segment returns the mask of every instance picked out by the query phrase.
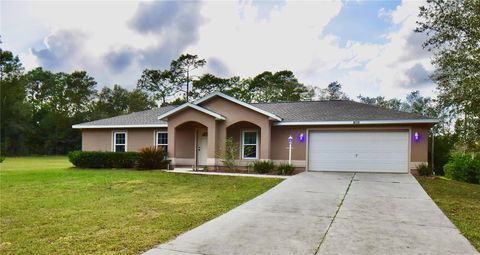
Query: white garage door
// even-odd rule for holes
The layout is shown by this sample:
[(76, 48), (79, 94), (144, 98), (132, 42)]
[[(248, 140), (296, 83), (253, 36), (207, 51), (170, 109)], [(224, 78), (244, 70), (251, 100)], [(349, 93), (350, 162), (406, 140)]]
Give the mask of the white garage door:
[(408, 172), (408, 154), (409, 136), (407, 131), (391, 132), (370, 132), (364, 131), (340, 132), (335, 132), (311, 131), (309, 137), (309, 163), (308, 167), (310, 171), (341, 171), (364, 172), (385, 172), (404, 173)]

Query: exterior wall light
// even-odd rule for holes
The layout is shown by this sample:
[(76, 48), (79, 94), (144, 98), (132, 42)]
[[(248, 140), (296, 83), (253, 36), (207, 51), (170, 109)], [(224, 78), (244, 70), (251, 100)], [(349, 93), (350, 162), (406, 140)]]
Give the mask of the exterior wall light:
[(298, 141), (303, 143), (304, 141), (305, 143), (305, 137), (304, 133), (300, 133), (298, 136)]
[(414, 141), (418, 142), (419, 140), (420, 142), (420, 134), (417, 132), (415, 132), (414, 135)]

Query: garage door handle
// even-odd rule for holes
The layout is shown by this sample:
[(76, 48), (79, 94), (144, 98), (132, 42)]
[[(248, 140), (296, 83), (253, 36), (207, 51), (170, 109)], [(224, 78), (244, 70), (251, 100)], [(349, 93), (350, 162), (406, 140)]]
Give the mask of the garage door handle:
[(355, 157), (358, 157), (358, 154), (355, 154)]

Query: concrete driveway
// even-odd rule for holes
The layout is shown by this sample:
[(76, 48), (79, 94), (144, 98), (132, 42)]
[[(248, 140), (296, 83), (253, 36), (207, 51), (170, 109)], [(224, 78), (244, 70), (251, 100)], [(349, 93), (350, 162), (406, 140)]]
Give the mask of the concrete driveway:
[(211, 255), (238, 254), (416, 254), (478, 254), (469, 242), (465, 239), (428, 196), (414, 178), (408, 174), (314, 173), (309, 172), (291, 177), (264, 194), (234, 209), (229, 212), (145, 253), (149, 255), (157, 254), (168, 255), (206, 254)]

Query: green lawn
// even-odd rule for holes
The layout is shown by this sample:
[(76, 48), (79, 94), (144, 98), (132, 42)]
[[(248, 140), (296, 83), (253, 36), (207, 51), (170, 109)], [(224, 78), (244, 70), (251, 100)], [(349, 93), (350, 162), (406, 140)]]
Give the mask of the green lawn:
[(112, 170), (81, 170), (72, 168), (66, 157), (29, 157), (25, 158), (7, 158), (0, 166), (0, 254), (137, 254), (222, 214), (264, 192), (279, 183), (281, 179), (213, 176), (169, 173), (158, 171)]
[(448, 217), (459, 229), (468, 240), (480, 251), (480, 185), (450, 180), (438, 177), (434, 179), (418, 178), (419, 182), (430, 196)]

